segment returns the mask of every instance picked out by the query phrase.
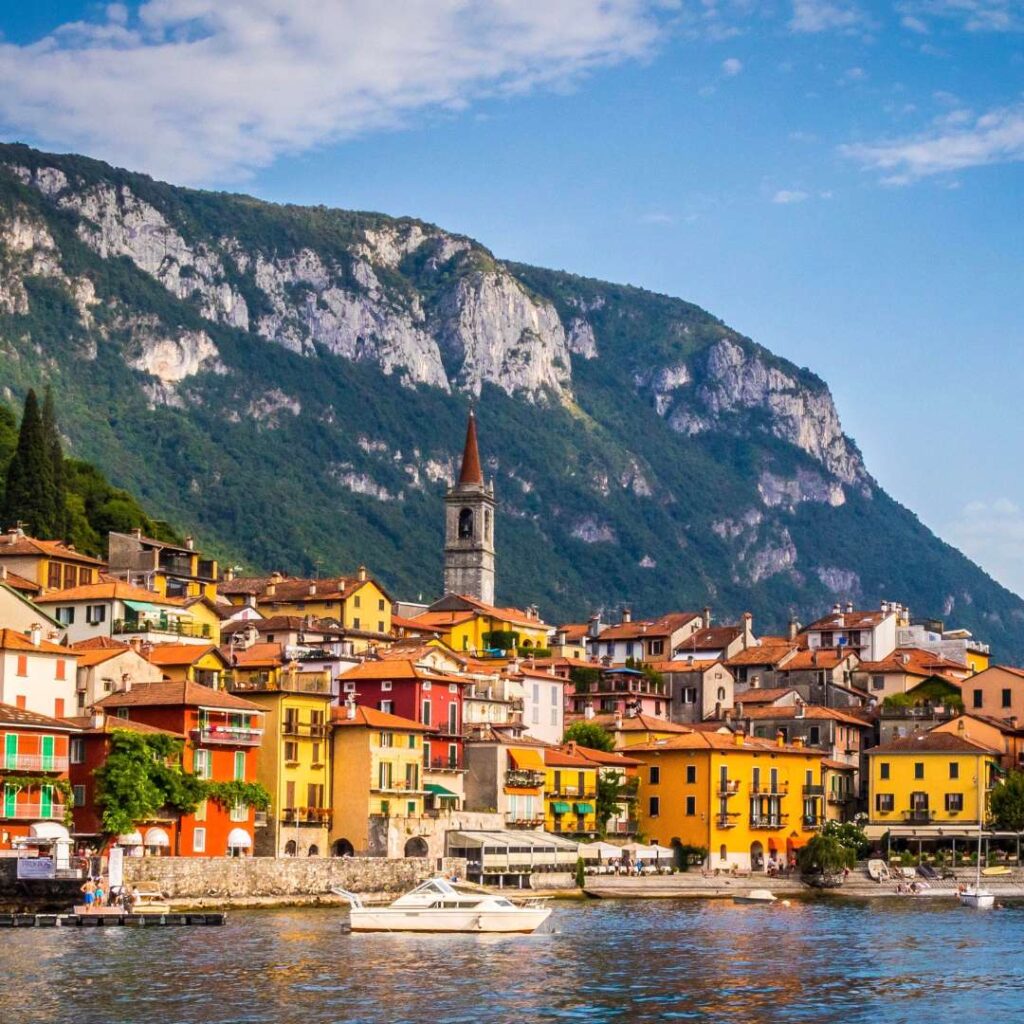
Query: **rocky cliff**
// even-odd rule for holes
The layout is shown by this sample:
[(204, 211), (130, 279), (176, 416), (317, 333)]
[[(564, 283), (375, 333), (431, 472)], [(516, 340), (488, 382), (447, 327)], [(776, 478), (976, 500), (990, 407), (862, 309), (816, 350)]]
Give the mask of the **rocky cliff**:
[(1024, 653), (1024, 607), (879, 490), (843, 429), (826, 385), (682, 300), (501, 261), (476, 242), (414, 220), (332, 210), (272, 206), (246, 197), (192, 192), (90, 161), (0, 146), (0, 359), (8, 402), (44, 379), (56, 384), (71, 444), (169, 517), (251, 568), (342, 568), (365, 559), (406, 596), (434, 593), (439, 583), (440, 495), (450, 480), (466, 404), (478, 403), (485, 453), (500, 496), (499, 588), (506, 600), (539, 602), (553, 619), (628, 600), (645, 609), (714, 604), (725, 614), (749, 608), (775, 626), (792, 612), (806, 619), (837, 599), (901, 599), (923, 614), (946, 614)]

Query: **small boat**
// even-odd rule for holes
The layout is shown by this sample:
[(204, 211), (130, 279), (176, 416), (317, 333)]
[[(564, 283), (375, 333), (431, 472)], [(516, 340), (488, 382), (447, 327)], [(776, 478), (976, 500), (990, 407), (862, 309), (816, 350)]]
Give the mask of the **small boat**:
[(994, 894), (983, 888), (975, 886), (969, 886), (960, 892), (959, 897), (961, 905), (977, 908), (990, 908), (994, 906), (995, 899)]
[(993, 877), (998, 876), (1004, 876), (1012, 874), (1012, 869), (1007, 866), (993, 866), (982, 869), (981, 874), (985, 876)]
[(734, 903), (741, 904), (771, 904), (777, 902), (777, 897), (767, 889), (754, 889), (744, 894), (736, 894), (733, 898)]
[(455, 883), (443, 878), (434, 878), (420, 885), (385, 907), (365, 907), (359, 896), (337, 887), (331, 891), (350, 902), (350, 924), (352, 931), (498, 933), (532, 933), (550, 917), (551, 909), (539, 905), (539, 898), (533, 898), (514, 901), (502, 895)]

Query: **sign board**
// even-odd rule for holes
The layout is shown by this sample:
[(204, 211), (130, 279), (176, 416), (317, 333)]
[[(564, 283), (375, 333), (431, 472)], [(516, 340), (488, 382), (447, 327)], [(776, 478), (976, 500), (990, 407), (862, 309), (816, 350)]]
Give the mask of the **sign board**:
[(45, 880), (54, 879), (56, 875), (54, 859), (48, 857), (20, 857), (17, 862), (17, 879), (28, 879)]
[(118, 888), (123, 885), (123, 867), (124, 849), (118, 846), (115, 846), (110, 849), (108, 856), (108, 880), (110, 889)]

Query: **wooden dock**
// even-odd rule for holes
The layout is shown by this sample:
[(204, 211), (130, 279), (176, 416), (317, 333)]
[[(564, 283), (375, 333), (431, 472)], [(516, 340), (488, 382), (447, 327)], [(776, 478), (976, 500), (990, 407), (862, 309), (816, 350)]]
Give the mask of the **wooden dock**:
[(218, 926), (225, 924), (226, 914), (222, 912), (184, 912), (180, 913), (146, 914), (115, 913), (93, 914), (0, 914), (0, 927), (69, 927), (78, 928), (101, 927), (139, 927)]

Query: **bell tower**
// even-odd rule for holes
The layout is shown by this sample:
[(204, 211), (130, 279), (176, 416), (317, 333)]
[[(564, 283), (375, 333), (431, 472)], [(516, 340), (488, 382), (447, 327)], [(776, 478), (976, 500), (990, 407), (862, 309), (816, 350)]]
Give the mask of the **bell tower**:
[(459, 480), (445, 495), (444, 594), (461, 594), (490, 605), (494, 604), (495, 588), (494, 510), (495, 506), (493, 484), (485, 484), (479, 455), (475, 414), (470, 410)]

